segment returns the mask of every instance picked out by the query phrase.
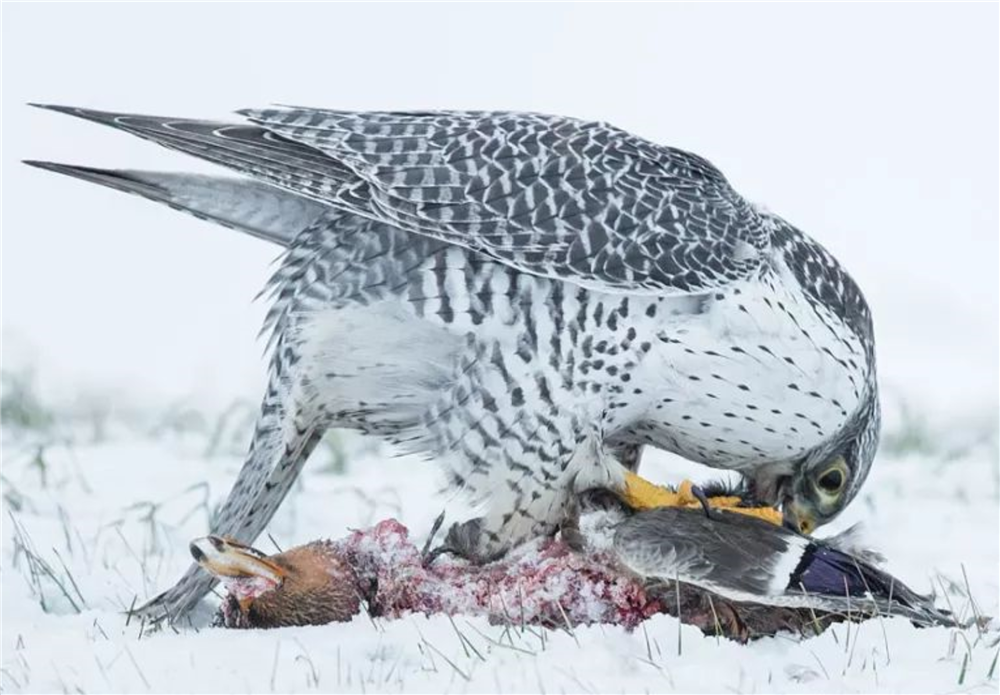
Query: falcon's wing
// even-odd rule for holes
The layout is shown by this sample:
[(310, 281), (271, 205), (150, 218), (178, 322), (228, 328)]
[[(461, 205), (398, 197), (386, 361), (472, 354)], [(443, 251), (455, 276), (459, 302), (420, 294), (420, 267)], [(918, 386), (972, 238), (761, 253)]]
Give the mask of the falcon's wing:
[(605, 124), (544, 115), (500, 112), (359, 113), (303, 109), (242, 110), (253, 126), (106, 113), (63, 107), (48, 107), (110, 125), (222, 165), (299, 194), (427, 236), (468, 248), (529, 273), (562, 279), (602, 291), (703, 292), (751, 274), (760, 266), (769, 238), (761, 218), (709, 162), (688, 152), (656, 145)]

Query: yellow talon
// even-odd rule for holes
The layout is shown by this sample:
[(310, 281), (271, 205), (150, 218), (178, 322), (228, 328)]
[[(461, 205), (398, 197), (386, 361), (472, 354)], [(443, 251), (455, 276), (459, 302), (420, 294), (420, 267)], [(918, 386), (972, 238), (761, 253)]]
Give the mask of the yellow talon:
[[(724, 508), (724, 510), (758, 518), (775, 525), (781, 526), (783, 522), (783, 516), (781, 512), (774, 508), (769, 506), (753, 507), (740, 507), (733, 506)], [(710, 498), (709, 501), (714, 507), (715, 498)]]
[[(702, 505), (692, 492), (693, 483), (689, 480), (682, 481), (675, 492), (663, 486), (656, 485), (632, 472), (626, 472), (624, 489), (621, 498), (632, 509), (643, 510), (661, 507), (675, 507), (698, 508)], [(713, 508), (742, 514), (755, 517), (776, 525), (782, 525), (782, 513), (770, 506), (754, 507), (742, 507), (740, 498), (736, 496), (717, 496), (708, 498), (708, 502)]]
[(689, 500), (696, 501), (690, 493), (691, 483), (686, 480), (679, 486), (676, 492), (655, 484), (629, 471), (625, 475), (625, 484), (622, 499), (630, 508), (641, 510), (671, 506), (686, 506)]
[(740, 498), (736, 496), (716, 496), (708, 498), (709, 503), (713, 508), (730, 510), (733, 511), (739, 511), (741, 507), (737, 506), (742, 502)]

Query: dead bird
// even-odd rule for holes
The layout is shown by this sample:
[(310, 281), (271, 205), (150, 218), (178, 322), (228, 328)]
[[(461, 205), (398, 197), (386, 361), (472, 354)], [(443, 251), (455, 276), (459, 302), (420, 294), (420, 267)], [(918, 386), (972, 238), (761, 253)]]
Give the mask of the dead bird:
[(217, 621), (227, 627), (279, 627), (351, 620), (364, 607), (373, 617), (396, 618), (409, 613), (485, 615), (495, 622), (517, 622), (557, 627), (581, 624), (619, 624), (632, 628), (659, 612), (672, 614), (706, 632), (744, 641), (786, 630), (806, 635), (819, 633), (831, 623), (883, 615), (903, 615), (919, 626), (958, 624), (950, 614), (877, 567), (879, 556), (857, 549), (855, 530), (826, 540), (811, 539), (773, 523), (731, 510), (732, 501), (715, 507), (701, 494), (705, 506), (668, 508), (631, 513), (621, 507), (589, 508), (575, 520), (580, 530), (527, 544), (494, 563), (480, 565), (450, 556), (430, 559), (409, 540), (406, 528), (391, 519), (337, 541), (317, 541), (270, 556), (245, 545), (212, 536), (191, 543), (194, 559), (228, 587)]
[(228, 593), (221, 605), (217, 623), (229, 627), (277, 627), (347, 621), (359, 613), (362, 605), (372, 617), (395, 618), (411, 613), (488, 616), (492, 621), (558, 626), (599, 623), (633, 627), (661, 609), (658, 600), (646, 592), (642, 580), (620, 570), (612, 554), (596, 548), (581, 554), (557, 538), (537, 540), (519, 547), (499, 561), (483, 565), (443, 555), (430, 561), (409, 539), (407, 528), (391, 518), (335, 541), (320, 540), (271, 556), (231, 540), (211, 536), (193, 541), (190, 549), (197, 562), (226, 586)]

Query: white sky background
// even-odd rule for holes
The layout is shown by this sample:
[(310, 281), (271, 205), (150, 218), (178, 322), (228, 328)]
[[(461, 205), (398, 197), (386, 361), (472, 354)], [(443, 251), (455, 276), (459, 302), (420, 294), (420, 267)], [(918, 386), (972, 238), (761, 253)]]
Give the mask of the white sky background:
[(277, 248), (130, 196), (22, 166), (22, 158), (133, 168), (207, 170), (207, 166), (108, 128), (24, 106), (32, 100), (172, 116), (225, 117), (233, 109), (276, 102), (348, 109), (501, 109), (542, 111), (606, 120), (658, 142), (696, 151), (717, 164), (741, 193), (779, 213), (830, 248), (859, 281), (874, 310), (882, 386), (904, 390), (938, 412), (963, 413), (996, 406), (998, 387), (998, 9), (997, 4), (877, 5), (386, 5), (80, 4), (8, 4), (3, 7), (2, 317), (4, 361), (36, 360), (49, 389), (66, 394), (120, 391), (159, 405), (183, 397), (214, 406), (242, 396), (256, 399), (263, 369), (255, 336), (265, 307), (250, 302), (265, 280)]

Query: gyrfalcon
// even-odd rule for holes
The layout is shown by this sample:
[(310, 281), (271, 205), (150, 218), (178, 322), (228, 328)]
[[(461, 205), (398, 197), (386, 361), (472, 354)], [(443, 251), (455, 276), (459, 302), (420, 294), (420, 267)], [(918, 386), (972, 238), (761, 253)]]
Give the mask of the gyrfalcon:
[[(484, 512), (474, 556), (491, 558), (518, 541), (554, 531), (574, 490), (604, 486), (639, 508), (669, 501), (670, 494), (634, 475), (641, 447), (648, 444), (714, 467), (739, 471), (753, 500), (783, 507), (787, 521), (805, 533), (833, 518), (857, 495), (876, 453), (880, 418), (871, 313), (858, 286), (828, 251), (782, 218), (746, 202), (709, 161), (680, 149), (660, 146), (607, 124), (527, 112), (350, 112), (305, 108), (244, 110), (245, 124), (142, 116), (47, 106), (58, 111), (103, 123), (236, 171), (247, 179), (100, 170), (45, 163), (34, 164), (138, 194), (289, 247), (269, 287), (274, 299), (265, 327), (271, 338), (270, 378), (245, 464), (212, 530), (248, 544), (263, 530), (326, 429), (340, 426), (369, 432), (439, 462), (452, 485), (466, 490)], [(173, 588), (147, 606), (147, 613), (178, 616), (208, 591), (210, 579), (195, 567)]]

